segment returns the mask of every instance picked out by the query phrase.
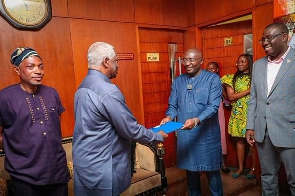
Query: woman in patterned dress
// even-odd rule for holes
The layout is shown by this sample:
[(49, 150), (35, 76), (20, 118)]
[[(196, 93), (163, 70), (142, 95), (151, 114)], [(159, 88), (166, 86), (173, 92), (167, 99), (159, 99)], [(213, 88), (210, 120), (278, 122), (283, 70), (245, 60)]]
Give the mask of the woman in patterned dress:
[[(252, 55), (248, 54), (241, 54), (238, 59), (236, 64), (238, 69), (235, 74), (230, 74), (223, 76), (221, 80), (226, 86), (227, 94), (228, 98), (231, 102), (232, 106), (231, 114), (228, 125), (228, 132), (232, 137), (233, 141), (235, 142), (237, 154), (238, 164), (238, 170), (233, 173), (232, 177), (237, 178), (243, 174), (244, 170), (245, 157), (246, 149), (246, 142), (245, 138), (247, 114), (250, 90), (251, 78), (251, 74), (253, 63)], [(252, 164), (251, 171), (247, 174), (247, 178), (251, 179), (255, 177), (255, 168), (256, 158), (255, 147), (250, 146), (249, 148), (252, 160)]]

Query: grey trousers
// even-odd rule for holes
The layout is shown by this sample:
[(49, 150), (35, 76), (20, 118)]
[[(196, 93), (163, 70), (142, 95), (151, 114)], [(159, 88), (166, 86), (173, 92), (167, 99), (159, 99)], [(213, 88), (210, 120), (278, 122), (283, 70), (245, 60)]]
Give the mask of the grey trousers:
[(268, 196), (270, 195), (275, 196), (279, 196), (278, 178), (278, 174), (281, 163), (281, 161), (284, 165), (287, 177), (288, 182), (292, 196), (295, 196), (295, 148), (287, 148), (277, 147), (273, 145), (270, 139), (267, 130), (263, 143), (256, 143), (258, 153), (261, 167), (261, 172), (262, 194), (264, 196)]

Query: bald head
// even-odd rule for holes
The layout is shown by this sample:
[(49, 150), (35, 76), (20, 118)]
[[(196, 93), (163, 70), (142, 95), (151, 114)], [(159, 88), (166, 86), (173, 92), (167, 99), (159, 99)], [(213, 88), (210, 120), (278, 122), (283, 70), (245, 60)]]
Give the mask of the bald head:
[(201, 50), (193, 48), (194, 49), (190, 49), (185, 52), (183, 60), (183, 63), (186, 70), (186, 73), (191, 77), (197, 76), (201, 71), (201, 66), (203, 63), (203, 59)]
[(199, 58), (202, 57), (202, 51), (198, 49), (194, 48), (190, 49), (189, 49), (185, 52), (185, 56), (187, 54), (193, 54)]
[(265, 27), (265, 31), (267, 29), (277, 29), (281, 32), (283, 32), (287, 34), (289, 33), (289, 31), (286, 25), (283, 23), (275, 22), (277, 23), (273, 23)]

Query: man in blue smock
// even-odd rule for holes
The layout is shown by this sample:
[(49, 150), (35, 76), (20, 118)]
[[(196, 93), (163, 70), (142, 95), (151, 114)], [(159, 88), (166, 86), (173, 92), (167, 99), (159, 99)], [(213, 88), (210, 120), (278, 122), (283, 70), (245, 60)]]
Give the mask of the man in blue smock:
[(222, 90), (221, 82), (218, 75), (201, 69), (203, 63), (202, 52), (197, 49), (190, 49), (185, 53), (182, 61), (186, 70), (186, 74), (180, 75), (173, 81), (171, 93), (169, 99), (169, 103), (165, 118), (161, 120), (161, 124), (168, 122), (177, 117), (177, 121), (184, 124), (181, 130), (177, 131), (177, 164), (179, 168), (187, 170), (188, 192), (190, 196), (197, 196), (201, 195), (200, 172), (205, 170), (208, 180), (212, 196), (223, 195), (222, 183), (219, 170), (220, 170), (222, 161), (220, 131), (218, 117), (218, 112)]
[(88, 53), (88, 74), (79, 87), (75, 95), (75, 127), (73, 139), (74, 188), (75, 195), (80, 196), (117, 196), (129, 187), (131, 183), (131, 140), (141, 143), (157, 143), (163, 141), (168, 135), (162, 131), (156, 133), (147, 129), (138, 123), (126, 104), (123, 95), (117, 86), (111, 83), (110, 79), (115, 78), (118, 73), (118, 59), (113, 47), (107, 43), (97, 42), (90, 46)]

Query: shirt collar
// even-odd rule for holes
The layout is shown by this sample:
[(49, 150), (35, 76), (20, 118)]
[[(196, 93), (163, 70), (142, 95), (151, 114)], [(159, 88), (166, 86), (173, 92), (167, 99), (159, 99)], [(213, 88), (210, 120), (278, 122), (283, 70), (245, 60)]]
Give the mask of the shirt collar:
[(109, 83), (111, 83), (110, 79), (104, 74), (101, 72), (97, 70), (93, 69), (88, 69), (88, 75), (99, 75), (100, 78)]
[(268, 56), (268, 62), (270, 63), (277, 64), (281, 64), (287, 55), (290, 49), (290, 47), (288, 47), (288, 48), (284, 54), (281, 58), (277, 60), (273, 60), (273, 62), (270, 58), (270, 56)]

